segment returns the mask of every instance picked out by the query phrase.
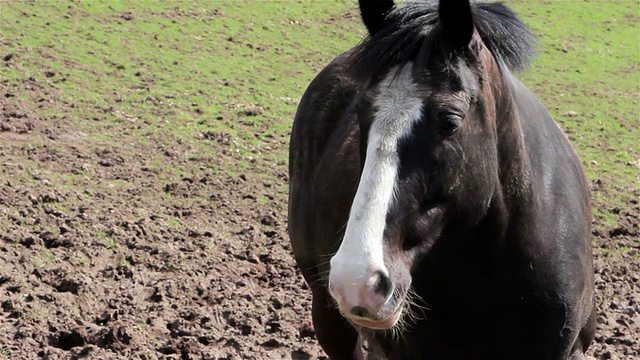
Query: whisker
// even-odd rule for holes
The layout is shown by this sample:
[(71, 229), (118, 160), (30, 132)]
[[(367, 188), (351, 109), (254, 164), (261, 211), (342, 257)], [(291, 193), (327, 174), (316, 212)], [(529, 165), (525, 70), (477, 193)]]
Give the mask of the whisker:
[(428, 305), (423, 300), (415, 291), (414, 287), (409, 287), (403, 295), (403, 290), (396, 288), (392, 296), (399, 298), (403, 297), (403, 302), (401, 312), (401, 316), (397, 323), (393, 328), (385, 330), (378, 330), (395, 342), (401, 341), (410, 330), (422, 320), (426, 319), (425, 310), (429, 309)]
[(336, 234), (336, 239), (333, 245), (336, 248), (338, 248), (339, 243), (341, 244), (344, 238), (344, 236), (346, 232), (347, 222), (345, 222)]
[[(319, 269), (324, 268), (327, 270), (323, 270), (318, 273), (317, 279), (313, 280), (312, 285), (324, 285), (328, 284), (330, 266), (329, 266), (331, 258), (335, 255), (335, 252), (330, 253), (317, 255), (317, 258), (321, 261), (316, 264), (309, 269)], [(346, 222), (340, 229), (336, 237), (337, 241), (333, 244), (335, 245), (343, 239), (347, 224)]]
[(312, 285), (324, 285), (328, 284), (329, 276), (329, 270), (325, 270), (325, 271), (318, 272), (317, 276), (315, 277), (317, 278), (312, 281)]

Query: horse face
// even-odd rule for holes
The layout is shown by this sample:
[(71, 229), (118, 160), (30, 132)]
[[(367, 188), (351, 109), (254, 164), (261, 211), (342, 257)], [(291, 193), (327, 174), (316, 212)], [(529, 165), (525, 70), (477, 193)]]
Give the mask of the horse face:
[(388, 329), (394, 327), (409, 304), (412, 269), (451, 224), (460, 229), (478, 222), (486, 211), (496, 183), (497, 165), (494, 121), (495, 115), (491, 109), (491, 96), (483, 82), (485, 67), (466, 63), (462, 58), (448, 63), (432, 60), (423, 67), (408, 63), (391, 71), (369, 89), (358, 114), (365, 143), (362, 147), (363, 169), (341, 246), (331, 261), (329, 289), (344, 316), (359, 325), (374, 329)]

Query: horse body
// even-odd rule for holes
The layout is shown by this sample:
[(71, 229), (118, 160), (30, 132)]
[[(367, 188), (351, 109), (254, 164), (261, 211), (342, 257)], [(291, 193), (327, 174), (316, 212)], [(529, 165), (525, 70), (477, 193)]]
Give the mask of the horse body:
[[(580, 359), (594, 336), (593, 279), (590, 241), (590, 211), (588, 191), (579, 159), (564, 134), (534, 95), (507, 70), (519, 61), (499, 54), (510, 48), (496, 48), (499, 39), (488, 34), (495, 22), (481, 23), (483, 16), (503, 16), (506, 10), (500, 5), (472, 9), (476, 22), (468, 36), (458, 30), (447, 35), (447, 9), (441, 5), (436, 19), (433, 8), (414, 17), (432, 25), (431, 32), (465, 48), (463, 56), (452, 45), (434, 46), (427, 54), (421, 44), (407, 56), (404, 44), (393, 45), (396, 52), (373, 66), (365, 66), (379, 39), (392, 39), (393, 30), (384, 30), (395, 14), (387, 1), (377, 1), (378, 12), (360, 6), (371, 35), (370, 41), (339, 56), (312, 81), (300, 104), (291, 135), (289, 229), (295, 259), (313, 294), (313, 320), (318, 340), (331, 359), (354, 359), (366, 357), (360, 343), (363, 339), (390, 359)], [(414, 14), (410, 8), (397, 17), (405, 19)], [(514, 21), (510, 14), (504, 21)]]

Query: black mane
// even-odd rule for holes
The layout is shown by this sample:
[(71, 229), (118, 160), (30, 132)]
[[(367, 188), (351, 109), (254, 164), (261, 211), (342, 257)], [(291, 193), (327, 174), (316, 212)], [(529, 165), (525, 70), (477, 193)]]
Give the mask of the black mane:
[[(377, 78), (394, 66), (411, 62), (415, 64), (425, 64), (431, 55), (433, 49), (442, 47), (441, 26), (438, 16), (438, 3), (430, 0), (423, 2), (412, 1), (405, 5), (399, 6), (389, 13), (382, 28), (372, 36), (367, 36), (354, 53), (354, 66), (359, 71), (366, 72), (368, 77)], [(537, 40), (535, 36), (511, 9), (502, 3), (471, 3), (475, 26), (484, 43), (499, 63), (503, 63), (511, 71), (522, 72), (536, 55)]]

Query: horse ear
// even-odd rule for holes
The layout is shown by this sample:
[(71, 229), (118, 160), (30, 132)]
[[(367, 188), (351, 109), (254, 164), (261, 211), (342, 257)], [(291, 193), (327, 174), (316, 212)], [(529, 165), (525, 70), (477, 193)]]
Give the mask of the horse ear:
[(359, 0), (359, 4), (362, 18), (364, 23), (367, 28), (370, 35), (372, 36), (376, 33), (383, 27), (385, 19), (394, 6), (393, 0)]
[(470, 2), (469, 0), (440, 0), (439, 5), (438, 12), (443, 31), (444, 38), (449, 40), (455, 48), (462, 48), (468, 46), (472, 38), (474, 30), (474, 20)]

